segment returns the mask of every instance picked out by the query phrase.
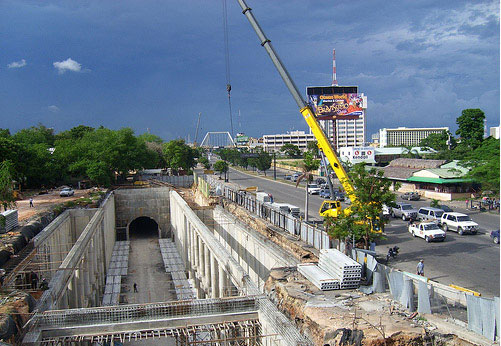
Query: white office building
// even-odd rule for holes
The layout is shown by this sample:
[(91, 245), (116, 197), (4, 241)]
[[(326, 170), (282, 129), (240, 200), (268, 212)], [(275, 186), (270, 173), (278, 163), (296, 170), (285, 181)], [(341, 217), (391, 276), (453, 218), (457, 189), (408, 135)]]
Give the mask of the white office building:
[(449, 131), (449, 127), (425, 128), (413, 128), (400, 127), (392, 129), (384, 128), (379, 130), (379, 147), (383, 147), (408, 146), (419, 146), (421, 141), (426, 138), (431, 134), (438, 134), (445, 131)]
[(301, 151), (306, 151), (307, 149), (308, 142), (315, 142), (316, 140), (315, 136), (311, 133), (305, 133), (305, 131), (292, 131), (285, 134), (265, 135), (263, 137), (263, 147), (264, 151), (269, 152), (278, 152), (281, 150), (282, 146), (289, 143), (298, 146)]
[[(355, 120), (320, 120), (320, 124), (331, 144), (335, 144), (335, 150), (339, 151), (341, 147), (359, 147), (365, 145), (365, 139), (366, 125), (365, 116), (366, 110), (364, 110), (364, 114)], [(336, 122), (336, 132), (334, 135), (334, 121)]]
[(500, 128), (499, 126), (497, 127), (490, 127), (490, 133), (489, 135), (494, 138), (496, 139), (500, 139)]

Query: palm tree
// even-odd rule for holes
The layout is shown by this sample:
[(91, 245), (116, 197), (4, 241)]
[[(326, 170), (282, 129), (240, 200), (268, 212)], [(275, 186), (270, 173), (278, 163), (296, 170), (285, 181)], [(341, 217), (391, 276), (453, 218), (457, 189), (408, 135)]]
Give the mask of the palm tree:
[(403, 151), (402, 154), (403, 157), (410, 158), (420, 159), (421, 157), (421, 156), (416, 148), (414, 148), (411, 146), (406, 146)]
[(302, 173), (298, 178), (296, 184), (297, 188), (301, 180), (306, 179), (305, 194), (305, 221), (308, 221), (309, 196), (308, 191), (308, 183), (312, 182), (313, 176), (312, 171), (319, 168), (320, 161), (313, 159), (313, 155), (309, 152), (305, 152), (303, 161), (299, 164), (302, 171)]

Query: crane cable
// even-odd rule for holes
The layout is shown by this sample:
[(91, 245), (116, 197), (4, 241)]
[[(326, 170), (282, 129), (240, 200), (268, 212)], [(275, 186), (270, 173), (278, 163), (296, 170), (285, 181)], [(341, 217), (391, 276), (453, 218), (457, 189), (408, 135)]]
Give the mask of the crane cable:
[(226, 0), (222, 0), (223, 6), (223, 21), (224, 41), (225, 57), (226, 79), (226, 87), (228, 95), (229, 114), (230, 120), (230, 126), (231, 130), (230, 134), (233, 140), (233, 124), (232, 117), (231, 94), (231, 87), (230, 72), (229, 49), (228, 30), (227, 9), (227, 5)]

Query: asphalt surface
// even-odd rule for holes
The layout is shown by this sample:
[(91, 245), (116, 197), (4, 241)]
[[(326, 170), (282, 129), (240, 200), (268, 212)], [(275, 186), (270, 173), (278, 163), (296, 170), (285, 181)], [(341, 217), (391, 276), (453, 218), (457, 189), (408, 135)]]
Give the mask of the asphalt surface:
[[(399, 219), (391, 219), (385, 230), (386, 239), (378, 241), (376, 248), (377, 253), (384, 258), (389, 247), (396, 245), (400, 248), (399, 255), (394, 259), (390, 259), (389, 265), (404, 271), (415, 272), (418, 261), (423, 258), (425, 262), (425, 275), (431, 279), (446, 284), (453, 284), (480, 292), (485, 297), (499, 296), (500, 284), (500, 246), (492, 243), (489, 235), (490, 231), (499, 228), (499, 214), (472, 212), (460, 207), (451, 207), (456, 211), (469, 214), (473, 220), (479, 224), (480, 229), (478, 235), (468, 235), (460, 236), (454, 232), (448, 232), (446, 240), (442, 243), (426, 243), (422, 238), (413, 238), (407, 229), (407, 223)], [(284, 177), (287, 173), (278, 169), (276, 181), (268, 179), (273, 177), (273, 170), (267, 171), (267, 178), (230, 169), (229, 182), (243, 187), (258, 186), (259, 191), (265, 191), (272, 194), (276, 202), (285, 202), (298, 206), (304, 212), (305, 198), (304, 185), (296, 188), (294, 183), (285, 180)], [(323, 199), (316, 195), (309, 195), (309, 211), (310, 219), (321, 219), (318, 212)], [(430, 200), (410, 201), (417, 209), (422, 206), (429, 206)], [(404, 201), (398, 196), (397, 201)]]

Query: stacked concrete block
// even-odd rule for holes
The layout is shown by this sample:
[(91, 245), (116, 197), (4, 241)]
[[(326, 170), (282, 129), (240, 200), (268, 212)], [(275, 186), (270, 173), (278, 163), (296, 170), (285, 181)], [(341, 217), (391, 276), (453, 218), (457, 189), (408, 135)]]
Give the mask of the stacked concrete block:
[(298, 271), (318, 288), (322, 290), (333, 290), (340, 289), (340, 281), (332, 276), (315, 264), (311, 263), (307, 263), (303, 264), (297, 264)]
[(1, 215), (5, 218), (5, 225), (0, 225), (0, 233), (4, 233), (10, 231), (18, 226), (18, 213), (17, 209), (13, 209), (15, 210), (8, 210), (1, 213), (0, 214)]
[(166, 272), (171, 275), (176, 295), (178, 300), (191, 300), (197, 298), (197, 293), (193, 282), (187, 278), (183, 261), (176, 248), (174, 243), (169, 239), (159, 239), (160, 249)]
[(126, 276), (128, 271), (128, 261), (130, 246), (130, 241), (116, 241), (113, 250), (106, 278), (106, 284), (102, 302), (102, 306), (109, 306), (118, 305), (121, 291), (121, 284), (122, 276)]
[(324, 249), (320, 251), (319, 267), (335, 278), (339, 279), (341, 289), (349, 289), (358, 288), (360, 284), (362, 267), (361, 265), (352, 259), (335, 249)]
[(347, 256), (335, 249), (324, 249), (320, 251), (320, 256), (318, 264), (309, 263), (297, 265), (298, 271), (318, 288), (322, 290), (353, 289), (359, 287), (361, 278), (361, 265)]

